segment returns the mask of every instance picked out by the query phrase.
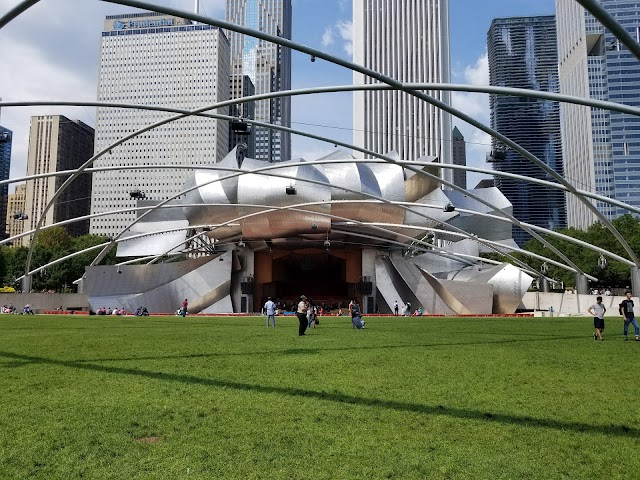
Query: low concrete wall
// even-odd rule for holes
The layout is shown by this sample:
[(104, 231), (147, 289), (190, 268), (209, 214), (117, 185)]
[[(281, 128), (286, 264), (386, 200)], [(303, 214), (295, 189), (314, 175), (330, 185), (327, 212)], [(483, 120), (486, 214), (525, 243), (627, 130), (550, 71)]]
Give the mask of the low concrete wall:
[(61, 307), (65, 310), (82, 310), (87, 311), (90, 309), (87, 295), (83, 294), (71, 293), (67, 294), (59, 293), (0, 293), (0, 305), (8, 305), (12, 304), (21, 311), (26, 304), (30, 304), (35, 313), (41, 313), (47, 310), (54, 310)]
[[(547, 311), (553, 306), (555, 315), (580, 315), (589, 316), (588, 309), (591, 305), (595, 304), (597, 295), (593, 295), (562, 293), (553, 293), (527, 292), (524, 297), (522, 303), (524, 308)], [(605, 317), (620, 316), (618, 308), (620, 303), (627, 297), (621, 296), (606, 296), (602, 295), (604, 305), (606, 309)], [(637, 318), (640, 316), (640, 300), (636, 297), (631, 297), (635, 305), (634, 311)]]

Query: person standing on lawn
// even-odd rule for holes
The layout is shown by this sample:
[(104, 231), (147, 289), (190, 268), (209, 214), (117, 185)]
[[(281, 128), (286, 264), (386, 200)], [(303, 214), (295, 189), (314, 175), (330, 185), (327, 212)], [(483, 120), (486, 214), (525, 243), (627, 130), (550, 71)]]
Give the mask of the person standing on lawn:
[(606, 307), (602, 303), (602, 297), (598, 295), (597, 299), (597, 303), (589, 307), (588, 311), (594, 318), (594, 324), (595, 332), (593, 335), (594, 340), (604, 340), (602, 333), (605, 327), (604, 315), (606, 312)]
[(399, 315), (399, 306), (397, 300), (396, 300), (394, 304), (394, 315), (397, 316)]
[(264, 306), (264, 310), (266, 315), (266, 327), (269, 328), (269, 324), (270, 324), (269, 320), (272, 319), (273, 327), (274, 329), (276, 326), (275, 315), (275, 311), (276, 307), (274, 302), (272, 301), (271, 297), (268, 297), (268, 299)]
[(627, 290), (626, 295), (626, 299), (622, 301), (619, 307), (619, 313), (623, 316), (624, 320), (624, 341), (628, 340), (627, 336), (629, 324), (633, 324), (635, 332), (635, 340), (640, 342), (640, 329), (634, 315), (634, 302), (631, 300), (632, 296), (632, 292)]
[(298, 304), (297, 311), (296, 313), (299, 321), (299, 336), (307, 335), (305, 333), (308, 324), (307, 313), (309, 306), (306, 295), (301, 295), (300, 300)]
[(185, 299), (184, 300), (182, 303), (182, 308), (181, 313), (182, 317), (185, 317), (187, 313), (188, 301), (189, 300)]

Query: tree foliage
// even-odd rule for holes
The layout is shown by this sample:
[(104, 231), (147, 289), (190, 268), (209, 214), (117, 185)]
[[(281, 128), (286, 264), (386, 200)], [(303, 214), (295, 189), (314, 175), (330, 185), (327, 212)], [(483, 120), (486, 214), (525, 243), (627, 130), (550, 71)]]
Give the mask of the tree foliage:
[[(38, 235), (31, 260), (31, 270), (85, 249), (105, 243), (105, 238), (97, 235), (86, 235), (78, 237), (71, 237), (63, 227), (55, 227), (43, 231)], [(32, 286), (35, 291), (47, 291), (70, 292), (75, 291), (74, 281), (82, 277), (86, 267), (90, 264), (99, 251), (99, 248), (77, 255), (48, 267), (33, 275)], [(0, 251), (0, 278), (4, 286), (12, 286), (20, 288), (16, 279), (25, 274), (25, 270), (29, 247), (13, 247), (1, 246)], [(106, 264), (115, 264), (115, 249), (112, 249), (102, 262)]]
[[(592, 250), (563, 239), (548, 235), (544, 238), (573, 262), (584, 272), (597, 278), (599, 282), (592, 284), (596, 287), (629, 287), (631, 282), (631, 272), (630, 267), (618, 261), (606, 257), (606, 265), (603, 269), (600, 264), (600, 254)], [(598, 221), (585, 230), (571, 228), (558, 231), (565, 235), (601, 248), (625, 258), (629, 258), (628, 254), (610, 231)], [(630, 215), (625, 215), (612, 222), (636, 254), (640, 257), (640, 220)], [(576, 284), (575, 273), (547, 263), (547, 276), (562, 281), (565, 285), (572, 286)], [(524, 249), (562, 263), (566, 263), (538, 240), (534, 239), (524, 244)], [(543, 262), (522, 254), (514, 254), (514, 256), (526, 263), (537, 271), (541, 269)], [(492, 255), (491, 258), (499, 259)]]

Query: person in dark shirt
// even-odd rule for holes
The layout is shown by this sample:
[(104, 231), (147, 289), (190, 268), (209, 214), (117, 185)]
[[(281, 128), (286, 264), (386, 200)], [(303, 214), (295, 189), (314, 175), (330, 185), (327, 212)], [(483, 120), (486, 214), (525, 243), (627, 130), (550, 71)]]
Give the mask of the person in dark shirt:
[(628, 291), (626, 293), (626, 298), (619, 306), (619, 313), (623, 316), (624, 320), (624, 341), (628, 340), (627, 334), (628, 332), (629, 324), (633, 324), (635, 332), (635, 340), (640, 342), (640, 329), (634, 315), (634, 303), (631, 299), (632, 295), (632, 292)]

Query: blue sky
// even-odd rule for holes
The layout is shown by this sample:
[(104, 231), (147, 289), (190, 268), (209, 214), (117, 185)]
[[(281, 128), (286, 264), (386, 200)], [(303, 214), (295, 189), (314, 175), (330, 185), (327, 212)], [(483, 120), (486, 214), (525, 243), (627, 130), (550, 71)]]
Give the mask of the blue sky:
[[(3, 47), (3, 66), (0, 70), (0, 96), (6, 100), (96, 100), (99, 35), (105, 15), (124, 13), (136, 10), (95, 0), (46, 0), (37, 4), (0, 31), (0, 43)], [(456, 83), (487, 83), (486, 60), (486, 33), (493, 18), (503, 16), (553, 14), (555, 0), (450, 0), (452, 80)], [(293, 0), (293, 40), (350, 59), (351, 0)], [(293, 98), (292, 119), (294, 128), (315, 132), (350, 142), (352, 137), (351, 124), (351, 95), (344, 93)], [(23, 176), (26, 171), (29, 116), (60, 113), (93, 125), (94, 110), (86, 108), (4, 108), (1, 123), (15, 132), (11, 177)], [(293, 52), (292, 88), (352, 84), (351, 72), (323, 61), (311, 63), (308, 56)], [(484, 155), (489, 141), (486, 135), (456, 122), (468, 142), (468, 163), (483, 166)], [(488, 102), (484, 96), (475, 94), (455, 94), (454, 105), (488, 123)], [(293, 137), (293, 155), (311, 159), (333, 150), (334, 145)], [(201, 0), (201, 14), (223, 19), (225, 0)], [(152, 3), (193, 11), (194, 0), (154, 0)], [(19, 0), (0, 0), (0, 15), (17, 4)], [(331, 126), (335, 128), (317, 127), (313, 125)]]

